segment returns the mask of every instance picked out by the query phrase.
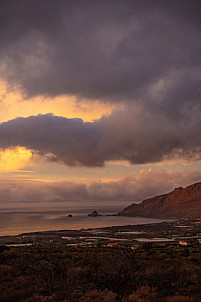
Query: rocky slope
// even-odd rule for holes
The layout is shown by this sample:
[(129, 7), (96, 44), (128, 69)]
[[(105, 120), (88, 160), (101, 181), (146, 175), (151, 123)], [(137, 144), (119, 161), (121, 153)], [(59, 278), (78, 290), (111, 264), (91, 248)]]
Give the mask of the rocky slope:
[(169, 193), (158, 196), (145, 200), (139, 204), (133, 204), (124, 209), (122, 212), (118, 213), (118, 215), (123, 216), (130, 216), (153, 217), (167, 217), (165, 218), (179, 217), (191, 219), (201, 216), (201, 183), (197, 183), (184, 188), (177, 188), (173, 191)]

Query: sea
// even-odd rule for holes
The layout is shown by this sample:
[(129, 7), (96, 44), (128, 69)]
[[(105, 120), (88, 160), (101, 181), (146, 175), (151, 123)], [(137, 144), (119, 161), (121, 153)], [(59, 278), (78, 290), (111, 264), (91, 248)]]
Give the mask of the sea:
[[(85, 205), (79, 203), (75, 205), (67, 203), (51, 206), (41, 204), (31, 205), (24, 204), (18, 205), (8, 205), (0, 208), (0, 236), (17, 235), (24, 233), (43, 231), (70, 230), (90, 229), (115, 226), (132, 225), (158, 223), (166, 221), (173, 221), (173, 219), (167, 219), (135, 217), (109, 216), (107, 215), (114, 215), (123, 209), (124, 207), (105, 204), (99, 205), (95, 204)], [(101, 216), (95, 217), (91, 217), (87, 215), (96, 209)], [(67, 217), (70, 213), (73, 217)]]

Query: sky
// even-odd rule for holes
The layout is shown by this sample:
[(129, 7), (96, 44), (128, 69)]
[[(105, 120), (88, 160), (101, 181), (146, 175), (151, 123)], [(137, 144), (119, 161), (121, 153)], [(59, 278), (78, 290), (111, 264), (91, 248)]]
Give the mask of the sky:
[(80, 201), (84, 204), (109, 202), (109, 204), (127, 204), (170, 191), (177, 187), (201, 181), (201, 17), (201, 0), (100, 0), (49, 0), (45, 1), (33, 0), (1, 0), (0, 6), (0, 204), (22, 203), (59, 202), (71, 201), (75, 203)]

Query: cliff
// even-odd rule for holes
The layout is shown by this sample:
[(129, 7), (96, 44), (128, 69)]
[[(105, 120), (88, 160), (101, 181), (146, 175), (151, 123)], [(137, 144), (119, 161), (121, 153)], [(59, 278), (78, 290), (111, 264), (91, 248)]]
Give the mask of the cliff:
[(201, 183), (197, 183), (186, 187), (187, 188), (177, 188), (173, 191), (169, 193), (154, 197), (145, 200), (139, 204), (133, 204), (124, 209), (122, 212), (118, 213), (118, 215), (123, 216), (130, 216), (153, 217), (164, 217), (169, 218), (178, 217), (191, 219), (201, 216)]

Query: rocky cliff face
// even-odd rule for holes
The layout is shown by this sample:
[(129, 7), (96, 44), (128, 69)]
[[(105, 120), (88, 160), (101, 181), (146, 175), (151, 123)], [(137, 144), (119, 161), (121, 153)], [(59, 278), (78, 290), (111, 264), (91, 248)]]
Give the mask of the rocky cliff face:
[(173, 191), (167, 194), (165, 194), (148, 199), (144, 200), (141, 204), (133, 204), (124, 209), (122, 212), (118, 213), (118, 215), (123, 216), (130, 216), (153, 217), (167, 217), (165, 218), (179, 217), (191, 219), (201, 216), (201, 183), (197, 183), (184, 188), (177, 188)]

